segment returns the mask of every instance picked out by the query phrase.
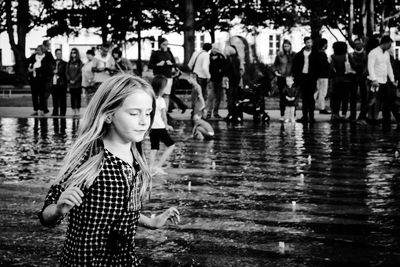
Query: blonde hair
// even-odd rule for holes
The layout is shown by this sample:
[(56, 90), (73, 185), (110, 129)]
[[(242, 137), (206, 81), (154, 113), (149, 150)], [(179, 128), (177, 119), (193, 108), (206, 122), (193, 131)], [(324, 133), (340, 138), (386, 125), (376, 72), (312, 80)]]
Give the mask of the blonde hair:
[[(103, 82), (94, 95), (89, 104), (83, 116), (77, 138), (64, 159), (64, 163), (57, 176), (55, 183), (63, 182), (66, 187), (76, 186), (89, 188), (91, 186), (100, 172), (102, 166), (104, 155), (104, 147), (102, 144), (102, 140), (108, 130), (107, 124), (105, 122), (106, 117), (111, 116), (120, 108), (127, 97), (138, 90), (142, 90), (152, 97), (152, 111), (150, 115), (151, 123), (146, 134), (149, 133), (154, 117), (155, 111), (155, 95), (149, 83), (138, 77), (127, 74), (121, 74), (112, 77)], [(138, 150), (136, 143), (133, 143), (131, 149), (134, 157), (142, 170), (137, 173), (137, 181), (139, 185), (139, 195), (141, 200), (145, 199), (147, 189), (151, 187), (151, 177), (149, 173), (149, 169), (144, 156)]]

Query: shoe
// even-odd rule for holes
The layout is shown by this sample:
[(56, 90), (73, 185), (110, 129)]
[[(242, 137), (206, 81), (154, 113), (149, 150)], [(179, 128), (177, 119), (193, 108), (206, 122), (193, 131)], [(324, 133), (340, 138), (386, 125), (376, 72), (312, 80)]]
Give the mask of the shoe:
[(37, 116), (38, 114), (38, 112), (36, 111), (32, 113), (31, 116)]
[(310, 124), (314, 124), (316, 122), (314, 118), (310, 119), (309, 122)]
[(284, 122), (287, 123), (289, 122), (289, 119), (285, 119)]
[(321, 110), (320, 109), (319, 114), (329, 115), (332, 113), (330, 111), (326, 110)]
[(279, 121), (284, 122), (285, 120), (285, 119), (282, 115), (279, 120)]
[(184, 114), (186, 112), (187, 108), (187, 106), (186, 106), (183, 108), (182, 109), (181, 113)]
[(297, 122), (305, 124), (309, 123), (308, 122), (308, 118), (302, 117), (302, 118), (297, 120)]
[(38, 117), (39, 116), (44, 116), (44, 112), (40, 110), (37, 112)]
[(366, 120), (362, 119), (360, 119), (356, 121), (356, 124), (361, 125), (367, 125), (367, 124)]
[(215, 118), (217, 119), (221, 119), (221, 116), (219, 114), (215, 114), (214, 117)]

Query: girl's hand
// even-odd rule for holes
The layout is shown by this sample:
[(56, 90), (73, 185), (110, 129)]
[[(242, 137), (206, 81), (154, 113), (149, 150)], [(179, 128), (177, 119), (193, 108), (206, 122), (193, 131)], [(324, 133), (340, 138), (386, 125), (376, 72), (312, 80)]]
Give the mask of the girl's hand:
[(159, 228), (165, 225), (168, 220), (170, 220), (172, 223), (176, 225), (177, 224), (180, 222), (180, 214), (178, 210), (174, 207), (172, 207), (170, 208), (161, 214), (151, 218), (151, 223), (154, 228)]
[(60, 216), (64, 216), (67, 213), (75, 206), (79, 206), (83, 203), (82, 199), (84, 195), (80, 188), (78, 187), (70, 187), (72, 188), (67, 188), (61, 195), (56, 205), (57, 206), (56, 208), (57, 212)]

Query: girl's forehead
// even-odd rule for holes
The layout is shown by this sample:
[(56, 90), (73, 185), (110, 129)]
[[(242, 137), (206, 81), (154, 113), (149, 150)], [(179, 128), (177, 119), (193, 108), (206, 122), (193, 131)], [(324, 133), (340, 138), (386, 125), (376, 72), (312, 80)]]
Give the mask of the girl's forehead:
[(126, 108), (152, 108), (152, 98), (149, 94), (142, 90), (137, 90), (128, 96), (123, 103), (123, 106)]

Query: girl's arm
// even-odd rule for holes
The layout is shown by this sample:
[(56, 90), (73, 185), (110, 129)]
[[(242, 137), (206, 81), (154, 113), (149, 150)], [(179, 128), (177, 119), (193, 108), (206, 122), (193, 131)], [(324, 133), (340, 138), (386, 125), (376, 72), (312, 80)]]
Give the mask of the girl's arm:
[(41, 221), (43, 225), (48, 226), (52, 226), (56, 225), (59, 220), (64, 216), (75, 206), (79, 206), (83, 203), (82, 199), (84, 195), (79, 187), (72, 187), (67, 189), (63, 192), (62, 192), (58, 200), (55, 204), (51, 204), (44, 208), (41, 214)]
[(140, 216), (139, 221), (139, 225), (150, 229), (155, 229), (160, 228), (165, 225), (168, 220), (169, 220), (175, 225), (179, 223), (180, 221), (180, 216), (179, 212), (175, 207), (171, 207), (163, 213), (156, 216), (152, 215), (150, 218), (142, 214)]
[(167, 130), (173, 130), (173, 128), (170, 124), (169, 126), (166, 113), (166, 108), (162, 108), (161, 111), (161, 116), (163, 121), (165, 125)]

